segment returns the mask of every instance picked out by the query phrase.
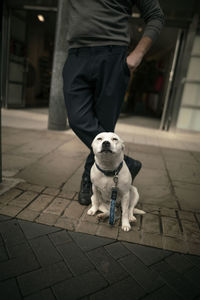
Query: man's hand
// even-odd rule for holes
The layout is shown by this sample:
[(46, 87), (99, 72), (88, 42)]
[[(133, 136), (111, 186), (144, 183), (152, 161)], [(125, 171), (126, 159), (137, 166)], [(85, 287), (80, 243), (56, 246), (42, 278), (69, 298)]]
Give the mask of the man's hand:
[(142, 37), (135, 49), (127, 56), (127, 64), (130, 70), (130, 72), (134, 72), (135, 70), (140, 64), (144, 56), (150, 48), (152, 44), (152, 42), (151, 38), (147, 37)]
[(134, 72), (135, 70), (140, 64), (143, 58), (143, 55), (140, 53), (138, 53), (134, 51), (130, 53), (128, 57), (127, 55), (127, 64), (130, 70), (130, 72)]

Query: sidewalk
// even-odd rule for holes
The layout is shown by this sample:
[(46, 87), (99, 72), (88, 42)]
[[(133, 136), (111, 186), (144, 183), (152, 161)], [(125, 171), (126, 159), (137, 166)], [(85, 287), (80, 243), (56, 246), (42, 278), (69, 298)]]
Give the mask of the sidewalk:
[(121, 242), (111, 239), (63, 230), (57, 227), (43, 225), (17, 219), (13, 219), (0, 215), (0, 229), (2, 238), (0, 245), (0, 292), (2, 300), (71, 300), (75, 299), (106, 300), (134, 300), (138, 299), (151, 300), (199, 299), (200, 291), (199, 283), (200, 267), (200, 257), (192, 255), (186, 255), (125, 242)]
[[(87, 295), (92, 299), (115, 299), (120, 295), (122, 299), (176, 299), (180, 297), (186, 299), (195, 299), (200, 293), (198, 281), (200, 273), (199, 257), (193, 255), (200, 255), (200, 134), (174, 134), (128, 125), (121, 118), (115, 131), (125, 141), (126, 153), (142, 161), (143, 167), (135, 182), (140, 194), (139, 206), (148, 213), (137, 218), (137, 224), (133, 225), (130, 232), (121, 232), (120, 221), (111, 228), (107, 221), (99, 222), (96, 218), (87, 215), (88, 207), (79, 205), (77, 198), (85, 159), (89, 150), (76, 138), (71, 130), (63, 132), (45, 130), (37, 125), (37, 129), (22, 129), (18, 117), (14, 128), (6, 126), (2, 128), (3, 160), (3, 184), (1, 184), (0, 209), (1, 218), (0, 231), (1, 250), (4, 267), (9, 272), (0, 284), (5, 291), (13, 284), (19, 292), (21, 299), (42, 299), (42, 295), (47, 299), (78, 299)], [(58, 267), (64, 275), (53, 280), (50, 274), (45, 284), (36, 283), (31, 288), (29, 281), (37, 282), (38, 274), (55, 273)], [(26, 252), (29, 258), (29, 250), (37, 257), (35, 263), (30, 258), (30, 267), (20, 270), (20, 253)], [(60, 249), (49, 234), (58, 232), (57, 239), (64, 249)], [(73, 269), (78, 256), (81, 270)], [(92, 277), (95, 283), (92, 287), (85, 287)], [(29, 230), (33, 230), (39, 233), (29, 237)], [(76, 290), (72, 296), (68, 296), (69, 290)], [(27, 296), (39, 291), (40, 296)], [(9, 250), (9, 244), (15, 245), (13, 250)], [(90, 249), (90, 241), (96, 245)], [(70, 288), (65, 288), (66, 279)], [(54, 245), (56, 249), (48, 251)], [(43, 264), (43, 258), (49, 262)], [(59, 258), (54, 262), (54, 255)], [(121, 296), (128, 290), (124, 298)], [(108, 296), (112, 292), (115, 297)], [(81, 286), (79, 291), (76, 285)], [(64, 258), (64, 264), (60, 263)]]

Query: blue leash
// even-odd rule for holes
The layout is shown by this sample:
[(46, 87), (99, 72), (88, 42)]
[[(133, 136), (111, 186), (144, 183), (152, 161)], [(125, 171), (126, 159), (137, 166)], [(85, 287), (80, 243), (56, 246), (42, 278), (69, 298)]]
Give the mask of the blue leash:
[(100, 168), (96, 162), (95, 163), (98, 170), (102, 172), (105, 176), (114, 176), (113, 179), (115, 185), (113, 188), (112, 186), (111, 195), (110, 214), (109, 219), (109, 223), (110, 225), (114, 225), (115, 219), (115, 208), (117, 196), (118, 191), (117, 187), (118, 181), (118, 175), (123, 165), (123, 161), (122, 161), (117, 168), (118, 169), (112, 170), (104, 170)]
[(111, 199), (110, 210), (109, 223), (110, 225), (114, 225), (115, 219), (115, 207), (117, 196), (118, 188), (117, 190), (118, 177), (116, 174), (113, 179), (114, 183), (115, 183), (115, 187), (112, 187), (111, 195)]

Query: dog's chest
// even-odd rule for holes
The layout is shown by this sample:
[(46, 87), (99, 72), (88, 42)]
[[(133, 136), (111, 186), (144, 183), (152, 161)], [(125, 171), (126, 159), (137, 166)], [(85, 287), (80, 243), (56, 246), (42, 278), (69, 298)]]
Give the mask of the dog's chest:
[[(115, 185), (114, 180), (113, 182), (113, 177), (100, 177), (96, 182), (95, 180), (95, 185), (97, 189), (100, 193), (102, 198), (102, 200), (106, 202), (110, 200), (112, 189)], [(117, 192), (118, 190), (117, 197), (119, 201), (123, 195), (125, 190), (128, 189), (128, 185), (126, 188), (126, 184), (121, 180), (119, 180), (117, 186)]]

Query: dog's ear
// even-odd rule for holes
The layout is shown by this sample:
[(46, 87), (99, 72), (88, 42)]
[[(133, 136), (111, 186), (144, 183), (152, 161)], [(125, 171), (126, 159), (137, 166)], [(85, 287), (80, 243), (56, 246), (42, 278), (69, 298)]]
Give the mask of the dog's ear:
[(95, 138), (94, 138), (91, 145), (92, 149), (93, 149)]

